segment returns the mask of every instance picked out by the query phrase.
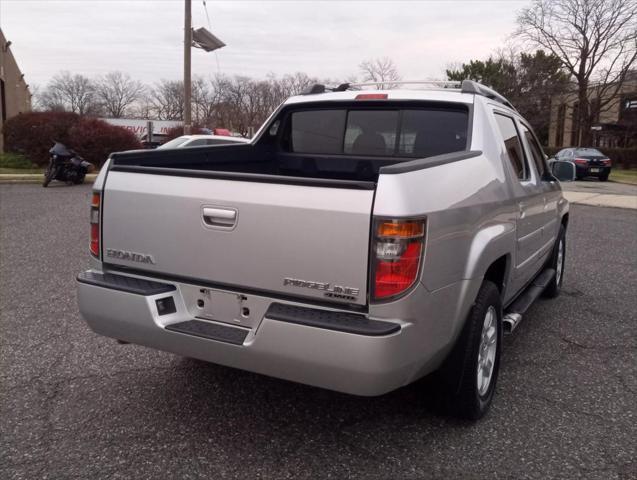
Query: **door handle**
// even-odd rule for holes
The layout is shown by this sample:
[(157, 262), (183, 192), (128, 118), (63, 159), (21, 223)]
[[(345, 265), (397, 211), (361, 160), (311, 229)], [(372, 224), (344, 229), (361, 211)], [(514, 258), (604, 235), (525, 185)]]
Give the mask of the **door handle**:
[(208, 207), (203, 207), (202, 212), (203, 221), (208, 226), (227, 229), (232, 229), (236, 225), (237, 215), (237, 210), (230, 208)]

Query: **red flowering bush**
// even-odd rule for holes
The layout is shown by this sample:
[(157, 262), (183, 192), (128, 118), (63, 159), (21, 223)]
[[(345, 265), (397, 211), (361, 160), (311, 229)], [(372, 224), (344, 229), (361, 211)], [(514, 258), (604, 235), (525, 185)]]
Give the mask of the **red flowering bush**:
[(102, 120), (91, 118), (82, 118), (77, 124), (70, 128), (69, 132), (69, 143), (66, 145), (74, 150), (82, 157), (86, 160), (92, 163), (97, 167), (101, 167), (111, 153), (115, 152), (143, 148), (135, 134), (124, 128), (111, 125)]
[(31, 162), (38, 165), (47, 165), (49, 157), (48, 151), (56, 140), (69, 146), (69, 130), (81, 121), (79, 115), (68, 112), (30, 112), (17, 115), (7, 120), (4, 125), (2, 132), (4, 136), (4, 145), (5, 151), (23, 155)]
[(49, 156), (48, 152), (56, 140), (62, 143), (99, 168), (105, 161), (110, 153), (120, 151), (142, 148), (140, 143), (135, 134), (123, 128), (111, 125), (99, 119), (84, 117), (68, 112), (30, 112), (13, 117), (6, 122), (2, 131), (5, 141), (5, 151), (12, 153), (21, 154), (32, 163), (42, 166), (48, 165)]

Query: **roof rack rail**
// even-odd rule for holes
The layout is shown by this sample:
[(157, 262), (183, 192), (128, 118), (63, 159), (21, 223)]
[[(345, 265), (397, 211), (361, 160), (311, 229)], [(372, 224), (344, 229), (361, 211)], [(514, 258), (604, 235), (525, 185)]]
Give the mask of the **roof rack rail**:
[(447, 89), (449, 88), (458, 89), (463, 93), (469, 93), (484, 96), (503, 104), (512, 110), (516, 110), (514, 106), (503, 96), (494, 90), (478, 82), (471, 80), (454, 81), (438, 80), (429, 80), (427, 81), (397, 81), (375, 82), (349, 83), (344, 83), (334, 87), (328, 87), (322, 84), (315, 84), (300, 93), (303, 95), (318, 94), (328, 92), (341, 92), (366, 86), (399, 85), (407, 85), (411, 84), (418, 85), (429, 85), (438, 88)]
[(415, 81), (395, 81), (373, 82), (352, 83), (346, 84), (350, 87), (374, 86), (391, 85), (407, 85), (411, 84), (418, 85), (430, 85), (439, 88), (456, 88), (456, 89), (461, 87), (461, 81), (433, 80), (417, 80)]
[(516, 110), (514, 106), (503, 96), (494, 90), (478, 82), (470, 80), (463, 80), (461, 86), (461, 93), (471, 93), (487, 97), (500, 103), (504, 105), (513, 110)]
[(401, 85), (413, 84), (428, 85), (439, 88), (454, 88), (458, 89), (462, 86), (460, 81), (431, 80), (433, 81), (396, 81), (374, 82), (348, 83), (341, 84), (335, 87), (331, 87), (321, 84), (315, 84), (309, 87), (300, 94), (304, 95), (324, 93), (329, 91), (334, 92), (341, 92), (366, 86)]

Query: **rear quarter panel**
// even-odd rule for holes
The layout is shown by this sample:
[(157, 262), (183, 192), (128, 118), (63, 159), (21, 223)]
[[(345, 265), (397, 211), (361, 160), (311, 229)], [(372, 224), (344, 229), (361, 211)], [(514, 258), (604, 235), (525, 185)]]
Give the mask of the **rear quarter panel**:
[[(508, 255), (509, 265), (513, 260), (516, 231), (517, 207), (511, 196), (508, 175), (501, 160), (501, 147), (495, 140), (489, 119), (483, 109), (476, 107), (471, 149), (483, 151), (481, 155), (447, 164), (399, 174), (379, 176), (373, 215), (393, 218), (427, 216), (427, 236), (419, 286), (411, 294), (393, 302), (370, 305), (370, 315), (381, 318), (393, 318), (397, 313), (414, 321), (414, 333), (420, 335), (424, 350), (437, 350), (436, 358), (438, 363), (442, 361), (457, 337), (468, 314), (487, 269), (498, 258)], [(416, 375), (424, 374), (436, 367), (436, 362), (428, 362)]]

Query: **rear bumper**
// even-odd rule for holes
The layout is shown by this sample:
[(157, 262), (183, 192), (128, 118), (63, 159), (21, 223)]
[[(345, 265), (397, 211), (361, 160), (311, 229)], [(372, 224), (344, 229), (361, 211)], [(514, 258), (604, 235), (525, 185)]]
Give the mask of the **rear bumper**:
[[(612, 167), (606, 166), (581, 166), (576, 164), (576, 175), (579, 177), (593, 176), (597, 177), (609, 175)], [(594, 173), (591, 169), (598, 169)]]
[[(183, 284), (158, 282), (132, 276), (112, 275), (103, 276), (100, 272), (90, 271), (78, 276), (78, 299), (80, 312), (92, 330), (101, 335), (219, 364), (351, 394), (371, 396), (382, 394), (409, 383), (422, 360), (422, 354), (414, 349), (417, 342), (408, 339), (413, 326), (410, 322), (392, 322), (369, 319), (364, 315), (251, 296), (252, 305), (265, 305), (252, 310), (263, 312), (252, 325), (244, 326), (195, 318), (186, 306)], [(175, 305), (160, 316), (156, 300), (172, 297)]]

